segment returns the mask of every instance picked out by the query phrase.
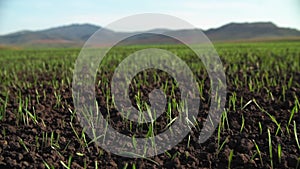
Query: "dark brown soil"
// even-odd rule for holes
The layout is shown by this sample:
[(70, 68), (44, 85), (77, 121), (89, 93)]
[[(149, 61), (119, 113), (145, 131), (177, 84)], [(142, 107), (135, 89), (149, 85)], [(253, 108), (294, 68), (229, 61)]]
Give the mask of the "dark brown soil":
[[(221, 133), (220, 144), (227, 139), (226, 143), (219, 153), (217, 131), (204, 144), (199, 144), (197, 140), (201, 129), (194, 128), (188, 136), (172, 149), (167, 152), (173, 157), (168, 157), (167, 153), (158, 155), (149, 159), (138, 159), (126, 158), (112, 154), (93, 144), (86, 147), (83, 142), (78, 140), (72, 128), (73, 127), (81, 138), (82, 128), (77, 118), (71, 119), (71, 114), (69, 110), (74, 110), (71, 87), (66, 85), (59, 85), (59, 89), (54, 89), (51, 82), (54, 77), (60, 82), (62, 77), (51, 74), (40, 74), (38, 78), (38, 86), (33, 86), (26, 88), (21, 88), (22, 97), (30, 96), (31, 100), (28, 104), (28, 111), (35, 112), (38, 118), (36, 124), (30, 117), (27, 125), (17, 116), (19, 103), (18, 94), (19, 86), (12, 86), (8, 89), (10, 93), (5, 117), (0, 124), (0, 168), (47, 168), (47, 164), (56, 168), (63, 168), (62, 162), (67, 165), (71, 155), (71, 168), (95, 168), (95, 162), (99, 168), (122, 168), (127, 165), (130, 169), (134, 165), (138, 168), (227, 168), (230, 151), (233, 150), (232, 168), (271, 168), (267, 129), (271, 131), (272, 138), (274, 168), (296, 168), (300, 155), (293, 132), (293, 124), (289, 125), (290, 135), (286, 128), (294, 102), (294, 95), (300, 96), (300, 89), (294, 86), (286, 92), (286, 99), (282, 102), (280, 85), (271, 89), (274, 99), (269, 99), (267, 91), (263, 89), (259, 93), (251, 92), (246, 88), (237, 88), (232, 84), (228, 84), (228, 98), (236, 91), (238, 99), (243, 95), (243, 103), (237, 100), (236, 111), (228, 111), (228, 118), (229, 126), (225, 125), (225, 129)], [(111, 119), (110, 124), (121, 132), (130, 136), (137, 134), (144, 135), (148, 128), (133, 133), (129, 131), (127, 123), (121, 120), (120, 115), (115, 109), (111, 108)], [(207, 113), (209, 106), (209, 91), (205, 90), (201, 105), (198, 120), (201, 124)], [(282, 130), (275, 136), (277, 126), (270, 118), (255, 105), (251, 103), (243, 109), (240, 108), (254, 98), (259, 105), (276, 118), (281, 125)], [(103, 86), (96, 89), (100, 110), (106, 117), (106, 101), (101, 90)], [(142, 86), (143, 100), (148, 101), (147, 95), (151, 88), (158, 88), (161, 84), (155, 84)], [(165, 118), (158, 118), (157, 133), (166, 125)], [(253, 140), (259, 145), (263, 162), (262, 165)], [(62, 95), (62, 103), (57, 105), (55, 91)], [(297, 131), (300, 131), (299, 112), (293, 118), (297, 123)], [(282, 148), (282, 154), (281, 161), (279, 161), (277, 149), (279, 143)], [(205, 78), (207, 83), (204, 89), (209, 89), (209, 79), (199, 74), (199, 78)], [(240, 129), (242, 124), (242, 113), (245, 120), (245, 126), (241, 133)], [(36, 89), (41, 93), (45, 90), (45, 95), (41, 94), (38, 103)], [(300, 81), (300, 74), (294, 76), (294, 82)], [(34, 79), (30, 76), (22, 79), (29, 82)], [(51, 134), (56, 143), (50, 143)], [(260, 135), (259, 122), (262, 126), (262, 132)], [(178, 95), (173, 96), (169, 94), (169, 97), (177, 98)], [(188, 140), (189, 135), (191, 135), (188, 147)], [(136, 91), (132, 91), (132, 97)], [(3, 100), (6, 97), (0, 95)]]

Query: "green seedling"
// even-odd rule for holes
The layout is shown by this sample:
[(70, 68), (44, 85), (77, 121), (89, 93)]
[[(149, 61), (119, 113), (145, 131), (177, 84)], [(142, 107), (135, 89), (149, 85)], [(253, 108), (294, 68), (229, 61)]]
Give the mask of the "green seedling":
[(188, 135), (188, 139), (187, 148), (191, 147), (190, 146), (190, 141), (191, 137), (192, 136)]
[(72, 141), (68, 141), (68, 142), (63, 150), (64, 151), (66, 151), (68, 147), (71, 142)]
[(55, 91), (54, 90), (54, 95), (56, 99), (56, 103), (55, 107), (60, 107), (62, 104), (62, 96)]
[(296, 167), (296, 169), (298, 169), (300, 165), (300, 157), (298, 157)]
[(188, 160), (189, 156), (189, 152), (187, 151), (185, 151), (185, 159)]
[(42, 148), (48, 145), (47, 141), (48, 143), (48, 134), (44, 132), (42, 132)]
[(245, 123), (244, 115), (242, 113), (242, 124), (240, 129), (240, 133), (242, 133)]
[(278, 124), (277, 129), (275, 135), (277, 136), (279, 132), (281, 129), (281, 124), (279, 122), (279, 126)]
[(261, 165), (262, 166), (263, 166), (263, 162), (261, 152), (258, 145), (257, 144), (254, 140), (252, 140), (254, 144), (256, 149), (259, 156), (260, 161)]
[(286, 94), (287, 86), (283, 85), (285, 86), (282, 86), (282, 92), (283, 100), (285, 103), (286, 99)]
[(172, 160), (173, 160), (179, 155), (181, 154), (178, 152), (177, 152), (172, 155), (167, 151), (164, 153)]
[(242, 109), (243, 101), (244, 101), (243, 97), (240, 97), (240, 109)]
[[(19, 97), (18, 111), (17, 115), (16, 119), (17, 117), (17, 125), (19, 125), (19, 121), (23, 118), (23, 102), (21, 98)], [(23, 121), (25, 121), (24, 119)]]
[(219, 153), (222, 151), (222, 150), (225, 145), (229, 140), (229, 136), (227, 136), (220, 146), (218, 144), (218, 149), (216, 154), (218, 158)]
[(232, 168), (231, 167), (231, 165), (233, 157), (233, 150), (230, 150), (230, 153), (228, 159), (228, 169)]
[(81, 133), (81, 140), (83, 140), (83, 143), (86, 148), (87, 148), (87, 149), (89, 153), (88, 144), (88, 143), (86, 139), (85, 132), (85, 128), (84, 128)]
[(3, 106), (1, 107), (0, 112), (0, 121), (6, 117), (6, 111), (8, 103), (8, 99), (9, 93), (8, 91), (5, 95), (5, 99), (4, 101), (1, 97), (0, 100), (1, 98), (0, 102), (1, 101)]
[[(95, 163), (95, 169), (98, 169), (98, 161), (93, 162)], [(127, 163), (126, 162), (126, 164), (127, 164)]]
[(28, 126), (29, 124), (28, 120), (29, 118), (35, 123), (33, 124), (38, 124), (37, 118), (34, 107), (33, 109), (34, 113), (33, 114), (26, 109), (25, 110), (25, 115), (27, 123)]
[(37, 89), (35, 89), (36, 99), (37, 103), (40, 104), (40, 99), (41, 97)]
[(35, 138), (36, 148), (39, 149), (40, 147), (39, 138), (36, 134)]
[(124, 167), (123, 165), (123, 169), (127, 169), (128, 167), (128, 163), (125, 163)]
[(203, 80), (197, 84), (199, 84), (198, 91), (199, 89), (200, 99), (204, 101), (205, 101), (204, 94), (204, 89), (203, 91), (204, 87), (204, 80)]
[(227, 112), (225, 109), (222, 114), (222, 121), (221, 122), (223, 130), (225, 130), (225, 121), (226, 123), (227, 129), (230, 130), (229, 125), (227, 114)]
[(60, 147), (58, 143), (60, 135), (58, 133), (56, 138), (55, 139), (54, 132), (51, 132), (50, 140), (50, 144), (51, 148), (56, 149), (56, 148), (59, 149)]
[(268, 97), (271, 98), (272, 102), (273, 101), (275, 100), (272, 92), (266, 87), (263, 88), (267, 91), (268, 95)]
[(71, 169), (72, 156), (69, 156), (68, 163), (68, 165), (67, 165), (62, 161), (59, 162), (63, 165), (63, 167), (67, 169)]
[(133, 145), (136, 150), (137, 147), (137, 142), (134, 134), (132, 137), (132, 139)]
[(254, 160), (254, 159), (257, 155), (259, 153), (256, 152), (251, 156), (250, 161)]
[(282, 144), (278, 144), (277, 150), (278, 154), (278, 160), (281, 165), (282, 152), (281, 145)]
[(233, 92), (231, 97), (230, 95), (230, 101), (228, 102), (232, 103), (229, 105), (232, 105), (233, 111), (236, 111), (236, 107), (237, 97), (236, 92), (234, 92)]
[(254, 89), (254, 85), (251, 78), (250, 79), (248, 85), (249, 90), (250, 92), (254, 92), (255, 88)]
[(217, 143), (218, 145), (218, 149), (220, 147), (221, 135), (221, 126), (219, 123), (217, 135), (217, 141), (218, 139)]
[(87, 161), (88, 160), (84, 159), (84, 167), (82, 168), (86, 169), (87, 167)]
[(50, 168), (50, 166), (47, 162), (43, 160), (43, 162), (44, 166), (48, 169), (54, 169), (54, 166), (52, 164)]
[(80, 157), (83, 157), (85, 155), (79, 152), (77, 152), (76, 155)]
[(77, 132), (73, 126), (73, 124), (71, 122), (69, 123), (72, 129), (72, 130), (76, 137), (79, 143), (81, 143), (81, 140)]
[(20, 137), (19, 142), (22, 146), (23, 146), (27, 153), (28, 151), (29, 153), (29, 150), (22, 139)]
[(298, 112), (298, 106), (297, 99), (295, 99), (294, 107), (292, 108), (291, 112), (287, 126), (287, 127), (290, 126), (292, 120), (294, 116), (294, 114)]
[(262, 135), (262, 126), (260, 121), (259, 124), (259, 134)]
[(293, 120), (294, 126), (294, 134), (297, 146), (300, 151), (300, 146), (297, 134), (296, 122), (294, 121)]
[(257, 100), (253, 99), (251, 100), (247, 103), (246, 104), (242, 109), (243, 109), (249, 105), (249, 104), (253, 102), (260, 110), (261, 111), (268, 115), (272, 121), (273, 122), (277, 125), (277, 129), (276, 134), (277, 135), (280, 130), (282, 132), (281, 126), (280, 122), (279, 124), (275, 117), (262, 108), (256, 101)]
[(273, 169), (274, 168), (273, 165), (273, 156), (272, 149), (273, 151), (272, 147), (272, 143), (270, 131), (268, 128), (267, 132), (268, 130), (268, 138), (269, 152), (270, 158), (271, 168)]
[(289, 88), (287, 89), (290, 89), (292, 85), (293, 80), (293, 76), (292, 75), (289, 79), (287, 87)]

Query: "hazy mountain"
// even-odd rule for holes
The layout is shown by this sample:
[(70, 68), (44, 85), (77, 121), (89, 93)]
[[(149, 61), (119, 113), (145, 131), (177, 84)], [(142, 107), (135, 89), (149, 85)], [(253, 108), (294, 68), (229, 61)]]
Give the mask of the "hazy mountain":
[(220, 27), (215, 29), (210, 29), (206, 31), (205, 32), (208, 37), (212, 40), (229, 40), (250, 39), (257, 39), (276, 38), (295, 37), (300, 36), (300, 31), (296, 30), (297, 29), (286, 28), (282, 28), (278, 27), (274, 24), (271, 22), (257, 22), (255, 23), (231, 23)]
[[(162, 35), (156, 35), (154, 34), (164, 33), (168, 35), (176, 35), (188, 41), (201, 31), (212, 41), (225, 41), (265, 39), (280, 38), (282, 39), (295, 37), (300, 38), (300, 31), (289, 28), (281, 28), (270, 22), (256, 22), (254, 23), (232, 23), (213, 29), (206, 30), (196, 29), (174, 30), (164, 29), (160, 28), (147, 31), (143, 34), (131, 37), (121, 43), (124, 44), (137, 44), (178, 43), (178, 41)], [(51, 47), (81, 47), (87, 39), (101, 27), (89, 24), (74, 24), (37, 31), (22, 31), (6, 35), (0, 36), (0, 46), (8, 46)], [(120, 32), (116, 32), (108, 29), (104, 29), (103, 37), (109, 43), (115, 40), (132, 35), (134, 33)], [(95, 40), (95, 45), (106, 45), (104, 44), (98, 44)]]
[[(72, 25), (64, 26), (38, 31), (22, 31), (2, 36), (0, 36), (0, 45), (23, 45), (27, 46), (42, 45), (44, 44), (46, 46), (48, 45), (56, 47), (56, 45), (76, 46), (80, 45), (90, 37), (93, 33), (97, 31), (100, 27), (94, 25), (88, 24), (74, 24)], [(113, 32), (108, 30), (108, 34)]]

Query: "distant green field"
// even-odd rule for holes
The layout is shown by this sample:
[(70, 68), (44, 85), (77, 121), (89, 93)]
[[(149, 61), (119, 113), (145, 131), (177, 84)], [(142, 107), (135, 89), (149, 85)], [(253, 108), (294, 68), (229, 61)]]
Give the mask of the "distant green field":
[[(239, 43), (217, 43), (214, 45), (220, 57), (224, 62), (225, 68), (229, 70), (228, 75), (234, 74), (238, 70), (245, 70), (260, 63), (259, 68), (254, 71), (262, 73), (267, 72), (273, 75), (277, 75), (283, 73), (299, 72), (300, 67), (299, 64), (299, 52), (300, 42), (296, 41), (284, 42), (279, 41), (277, 42), (257, 42), (253, 43), (249, 42)], [(45, 48), (43, 49), (22, 49), (16, 50), (2, 49), (0, 54), (1, 68), (1, 77), (9, 81), (14, 74), (24, 72), (24, 76), (26, 76), (25, 72), (30, 72), (34, 74), (36, 72), (48, 72), (55, 73), (56, 71), (61, 72), (66, 71), (70, 73), (73, 68), (76, 59), (81, 49), (49, 49)], [(106, 57), (120, 60), (134, 51), (150, 47), (156, 47), (168, 50), (179, 56), (189, 64), (193, 62), (191, 59), (193, 55), (191, 51), (184, 46), (176, 45), (146, 46), (142, 45), (140, 46), (118, 47), (117, 50), (112, 50), (113, 57), (109, 55)], [(104, 65), (111, 64), (102, 62)]]

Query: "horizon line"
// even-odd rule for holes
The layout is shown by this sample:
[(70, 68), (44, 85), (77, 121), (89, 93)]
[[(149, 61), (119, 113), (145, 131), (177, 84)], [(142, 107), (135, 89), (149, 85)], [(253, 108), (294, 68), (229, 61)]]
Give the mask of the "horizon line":
[(148, 31), (158, 29), (165, 29), (173, 31), (184, 30), (195, 29), (199, 29), (203, 31), (207, 31), (213, 29), (217, 29), (227, 25), (234, 24), (248, 24), (263, 23), (267, 23), (274, 24), (276, 27), (281, 28), (293, 29), (299, 31), (300, 31), (300, 29), (294, 27), (286, 26), (279, 26), (275, 23), (271, 21), (250, 21), (238, 22), (232, 21), (217, 27), (212, 27), (207, 29), (203, 29), (198, 27), (190, 28), (167, 28), (152, 28), (145, 30), (131, 30), (133, 31), (125, 30), (119, 30), (111, 29), (98, 25), (94, 23), (85, 22), (79, 23), (68, 23), (54, 26), (45, 28), (37, 29), (19, 29), (21, 30), (5, 33), (0, 33), (0, 36), (4, 36), (17, 33), (28, 32), (37, 32), (52, 29), (70, 26), (75, 25), (88, 25), (95, 26), (100, 28), (104, 28), (115, 32), (129, 32)]

